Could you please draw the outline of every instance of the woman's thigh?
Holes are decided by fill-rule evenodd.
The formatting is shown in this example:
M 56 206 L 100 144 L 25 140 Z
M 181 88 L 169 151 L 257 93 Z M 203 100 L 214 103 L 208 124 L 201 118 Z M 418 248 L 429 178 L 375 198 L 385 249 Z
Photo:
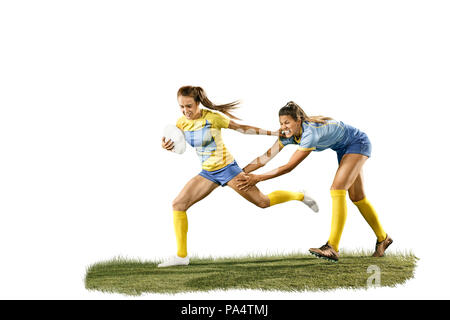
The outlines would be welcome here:
M 245 173 L 242 172 L 235 177 L 226 184 L 230 187 L 243 197 L 250 202 L 261 208 L 265 208 L 270 206 L 270 202 L 269 198 L 260 191 L 256 186 L 252 186 L 252 187 L 245 191 L 244 190 L 240 190 L 237 186 L 238 181 L 236 180 Z
M 185 211 L 189 209 L 192 205 L 209 195 L 212 191 L 218 187 L 219 185 L 199 175 L 197 175 L 189 181 L 187 183 L 178 195 L 173 202 L 173 210 L 181 211 Z
M 332 190 L 348 190 L 353 184 L 360 173 L 365 162 L 368 158 L 367 156 L 360 154 L 345 154 L 342 158 L 331 187 Z

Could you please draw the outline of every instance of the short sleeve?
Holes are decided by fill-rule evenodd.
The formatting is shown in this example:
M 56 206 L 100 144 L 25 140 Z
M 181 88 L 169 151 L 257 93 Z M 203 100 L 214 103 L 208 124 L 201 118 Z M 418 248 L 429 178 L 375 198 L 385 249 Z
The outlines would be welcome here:
M 207 118 L 211 121 L 212 127 L 219 129 L 222 128 L 227 128 L 229 127 L 230 119 L 218 113 L 212 112 L 211 111 Z
M 302 135 L 301 140 L 299 144 L 298 150 L 307 151 L 311 151 L 316 149 L 318 138 L 314 133 L 312 130 L 305 130 Z
M 280 137 L 278 139 L 280 147 L 283 147 L 289 144 L 294 144 L 293 139 L 290 138 Z
M 183 130 L 183 117 L 181 117 L 177 120 L 176 124 L 176 128 L 177 127 L 182 130 Z

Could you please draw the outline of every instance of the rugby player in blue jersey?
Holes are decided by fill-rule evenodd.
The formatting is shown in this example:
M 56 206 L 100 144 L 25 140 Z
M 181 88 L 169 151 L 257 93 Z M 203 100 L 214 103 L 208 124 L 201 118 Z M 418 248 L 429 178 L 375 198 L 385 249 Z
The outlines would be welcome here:
M 332 219 L 330 236 L 326 244 L 319 248 L 310 248 L 310 252 L 319 257 L 336 262 L 339 258 L 339 244 L 347 216 L 346 196 L 348 192 L 350 198 L 359 210 L 376 235 L 377 240 L 373 257 L 383 256 L 386 249 L 393 241 L 382 228 L 377 213 L 366 197 L 363 186 L 362 167 L 371 154 L 371 144 L 366 134 L 359 130 L 342 122 L 327 117 L 317 116 L 308 116 L 299 105 L 291 101 L 279 110 L 279 120 L 283 134 L 267 152 L 253 161 L 242 170 L 247 174 L 238 177 L 238 188 L 245 191 L 259 182 L 274 178 L 290 172 L 308 156 L 311 152 L 329 149 L 336 151 L 339 165 L 330 189 L 332 200 Z M 262 167 L 274 157 L 282 148 L 289 144 L 299 145 L 297 149 L 286 164 L 272 171 L 258 175 L 250 173 Z

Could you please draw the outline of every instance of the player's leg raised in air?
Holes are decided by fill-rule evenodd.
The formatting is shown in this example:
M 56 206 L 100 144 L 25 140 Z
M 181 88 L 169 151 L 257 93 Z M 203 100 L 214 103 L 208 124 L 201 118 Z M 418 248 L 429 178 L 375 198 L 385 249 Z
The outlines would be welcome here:
M 198 175 L 190 180 L 173 202 L 173 218 L 177 247 L 177 255 L 158 265 L 158 267 L 166 267 L 189 264 L 189 259 L 187 249 L 187 244 L 188 222 L 187 212 L 190 207 L 207 196 L 220 185 L 224 186 L 226 185 L 230 187 L 247 200 L 261 208 L 265 208 L 293 200 L 304 202 L 305 196 L 303 192 L 294 192 L 281 190 L 275 191 L 267 195 L 265 195 L 255 186 L 245 191 L 239 190 L 237 186 L 239 174 L 238 174 L 228 181 L 218 181 L 215 177 L 216 183 L 200 175 Z M 316 212 L 318 209 L 316 202 L 309 196 L 306 205 Z

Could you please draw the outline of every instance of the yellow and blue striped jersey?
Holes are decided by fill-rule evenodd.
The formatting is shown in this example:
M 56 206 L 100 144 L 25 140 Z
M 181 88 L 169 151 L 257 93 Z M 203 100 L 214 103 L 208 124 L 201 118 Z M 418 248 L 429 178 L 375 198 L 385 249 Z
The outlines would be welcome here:
M 189 120 L 184 116 L 180 117 L 176 124 L 177 127 L 184 131 L 186 142 L 194 147 L 202 163 L 202 169 L 209 171 L 219 170 L 234 161 L 233 157 L 228 151 L 223 142 L 221 134 L 221 128 L 228 128 L 230 120 L 226 117 L 220 114 L 205 109 L 201 109 L 202 115 L 199 119 Z

